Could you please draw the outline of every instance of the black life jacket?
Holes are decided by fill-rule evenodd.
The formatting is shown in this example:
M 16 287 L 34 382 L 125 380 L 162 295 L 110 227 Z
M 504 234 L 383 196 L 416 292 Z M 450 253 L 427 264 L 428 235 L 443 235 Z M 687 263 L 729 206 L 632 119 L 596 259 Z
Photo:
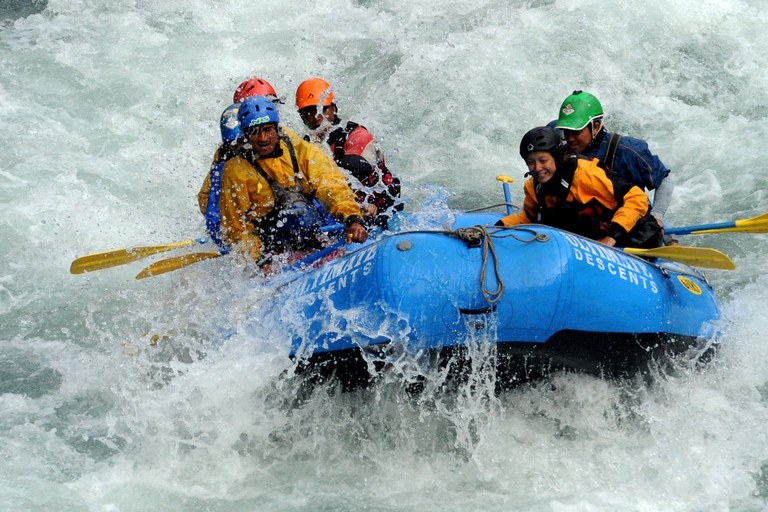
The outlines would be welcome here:
M 336 126 L 328 135 L 326 142 L 331 149 L 333 154 L 333 158 L 337 165 L 340 165 L 345 155 L 344 148 L 349 135 L 353 131 L 361 125 L 352 121 L 348 121 L 344 126 Z M 306 142 L 311 142 L 311 138 L 308 134 L 303 137 Z M 337 117 L 334 123 L 336 125 L 340 125 L 341 119 Z
M 359 124 L 351 121 L 349 121 L 342 127 L 338 127 L 331 131 L 328 137 L 327 142 L 332 149 L 333 153 L 333 157 L 336 163 L 340 164 L 345 155 L 344 148 L 350 133 L 360 126 Z M 370 186 L 370 184 L 366 184 L 366 186 Z
M 534 189 L 539 207 L 537 215 L 537 222 L 569 231 L 594 240 L 602 238 L 608 235 L 612 219 L 616 212 L 595 200 L 583 204 L 567 201 L 579 158 L 587 158 L 572 152 L 567 152 L 561 164 L 550 181 L 545 184 L 537 183 Z M 661 243 L 661 228 L 649 210 L 636 224 L 630 232 L 615 241 L 618 247 L 657 248 Z M 619 189 L 633 186 L 612 173 L 610 178 L 617 188 L 617 209 L 623 206 L 623 192 Z M 546 196 L 557 198 L 557 203 L 551 207 L 546 206 Z M 607 171 L 606 165 L 599 160 L 597 166 Z
M 593 200 L 586 204 L 567 201 L 575 172 L 578 165 L 579 155 L 573 152 L 567 152 L 552 179 L 545 184 L 537 183 L 534 189 L 539 206 L 537 217 L 537 222 L 575 233 L 593 239 L 598 239 L 607 235 L 611 220 L 615 212 L 607 208 L 597 201 Z M 550 208 L 546 204 L 546 196 L 557 198 L 556 204 Z M 597 164 L 604 168 L 603 164 Z
M 334 160 L 337 165 L 347 171 L 365 187 L 372 188 L 380 182 L 385 186 L 386 190 L 369 191 L 353 189 L 359 203 L 365 202 L 376 206 L 379 212 L 372 223 L 386 229 L 388 225 L 389 217 L 395 212 L 404 210 L 404 203 L 398 200 L 401 194 L 401 182 L 389 170 L 383 162 L 373 166 L 360 155 L 346 155 L 345 150 L 346 143 L 350 134 L 361 125 L 349 120 L 341 127 L 341 119 L 337 117 L 334 123 L 336 127 L 329 133 L 326 142 L 332 150 Z M 304 140 L 310 141 L 310 137 L 305 135 Z
M 348 170 L 363 186 L 372 187 L 380 181 L 389 188 L 389 193 L 394 197 L 400 197 L 400 180 L 395 178 L 382 162 L 378 162 L 378 166 L 360 165 L 359 160 L 367 162 L 363 157 L 356 155 L 346 155 L 345 150 L 346 143 L 350 134 L 361 125 L 349 120 L 343 127 L 339 126 L 329 133 L 327 143 L 332 150 L 334 160 L 338 166 Z M 375 200 L 371 203 L 381 207 Z M 340 123 L 338 117 L 336 122 Z

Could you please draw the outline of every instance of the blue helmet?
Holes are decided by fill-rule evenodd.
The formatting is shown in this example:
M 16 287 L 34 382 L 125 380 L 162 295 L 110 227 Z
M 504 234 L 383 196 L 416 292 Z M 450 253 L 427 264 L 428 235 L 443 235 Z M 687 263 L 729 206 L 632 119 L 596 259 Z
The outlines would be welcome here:
M 265 97 L 261 96 L 253 96 L 246 99 L 240 104 L 237 116 L 240 124 L 240 129 L 243 133 L 249 128 L 254 126 L 271 123 L 279 124 L 279 116 L 277 108 L 274 103 Z
M 240 126 L 238 118 L 239 104 L 234 104 L 226 108 L 221 116 L 220 123 L 221 136 L 223 142 L 230 142 L 238 138 L 240 134 Z

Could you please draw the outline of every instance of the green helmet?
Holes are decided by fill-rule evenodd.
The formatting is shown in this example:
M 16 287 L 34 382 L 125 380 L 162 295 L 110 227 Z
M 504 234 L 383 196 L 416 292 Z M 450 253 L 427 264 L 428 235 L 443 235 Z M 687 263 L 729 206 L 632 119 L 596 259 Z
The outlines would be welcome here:
M 589 93 L 578 90 L 564 100 L 560 108 L 558 121 L 556 127 L 557 129 L 576 130 L 581 130 L 591 122 L 596 119 L 600 119 L 604 115 L 602 106 L 596 97 Z

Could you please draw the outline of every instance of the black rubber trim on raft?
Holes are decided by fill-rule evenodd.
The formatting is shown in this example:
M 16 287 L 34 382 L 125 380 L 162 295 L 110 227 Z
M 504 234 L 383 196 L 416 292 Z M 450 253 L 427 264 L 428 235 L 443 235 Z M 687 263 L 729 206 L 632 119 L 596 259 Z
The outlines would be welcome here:
M 496 381 L 498 389 L 508 389 L 524 383 L 540 379 L 560 371 L 572 371 L 610 378 L 629 377 L 646 368 L 650 360 L 663 360 L 697 346 L 697 337 L 665 333 L 635 334 L 627 333 L 603 333 L 566 330 L 557 333 L 544 343 L 522 342 L 497 342 Z M 367 386 L 377 379 L 385 364 L 386 355 L 392 350 L 397 350 L 396 346 L 386 342 L 366 348 L 365 357 L 359 348 L 338 351 L 317 353 L 309 359 L 298 362 L 295 373 L 307 377 L 315 383 L 325 383 L 332 379 L 339 383 L 345 391 Z M 456 345 L 433 350 L 430 355 L 434 368 L 442 370 L 449 366 L 447 382 L 461 383 L 470 374 L 471 365 L 465 345 Z M 369 373 L 369 362 L 371 362 L 376 373 Z
M 465 308 L 459 308 L 459 313 L 469 315 L 475 315 L 488 314 L 492 313 L 496 311 L 497 307 L 496 305 L 494 305 L 484 308 L 475 309 Z

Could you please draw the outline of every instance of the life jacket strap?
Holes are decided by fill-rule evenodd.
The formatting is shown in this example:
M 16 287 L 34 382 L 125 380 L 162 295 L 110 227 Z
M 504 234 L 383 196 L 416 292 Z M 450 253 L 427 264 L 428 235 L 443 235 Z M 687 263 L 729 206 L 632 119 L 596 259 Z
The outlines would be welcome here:
M 336 163 L 339 163 L 345 155 L 345 149 L 346 142 L 350 133 L 360 126 L 359 124 L 351 121 L 348 121 L 343 128 L 332 131 L 327 142 L 329 146 L 333 148 L 333 156 Z
M 622 135 L 613 132 L 610 136 L 606 153 L 603 163 L 612 171 L 614 170 L 614 164 L 617 151 L 620 143 L 623 137 Z
M 301 180 L 298 163 L 294 148 L 289 138 L 286 136 L 281 138 L 287 145 L 293 168 L 295 181 L 295 185 L 287 190 L 301 192 L 303 195 L 303 187 L 301 187 Z M 287 188 L 278 184 L 270 175 L 265 172 L 258 162 L 256 157 L 249 159 L 249 161 L 257 172 L 265 179 L 273 190 L 277 187 Z

